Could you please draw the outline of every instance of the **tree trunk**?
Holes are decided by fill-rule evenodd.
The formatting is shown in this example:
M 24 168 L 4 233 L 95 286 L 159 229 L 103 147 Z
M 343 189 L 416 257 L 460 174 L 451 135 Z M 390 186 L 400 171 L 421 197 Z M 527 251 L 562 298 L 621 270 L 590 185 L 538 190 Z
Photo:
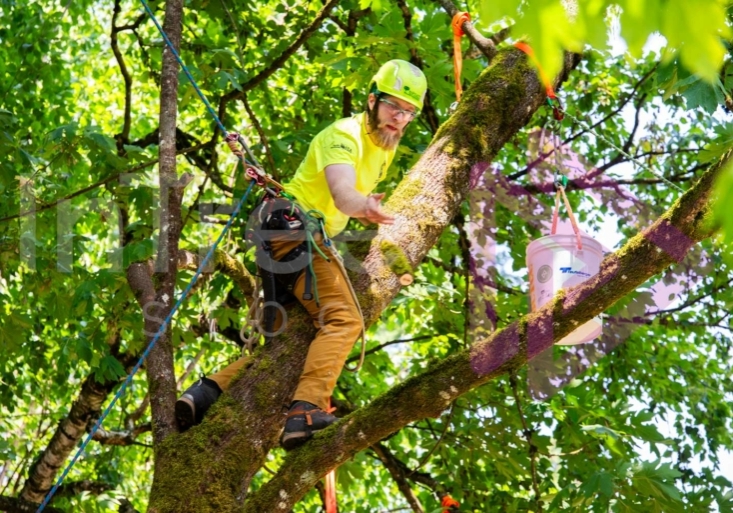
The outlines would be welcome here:
M 176 124 L 177 116 L 178 62 L 168 47 L 164 45 L 161 83 L 159 163 L 160 207 L 160 230 L 158 254 L 156 264 L 156 272 L 162 272 L 160 286 L 156 288 L 155 315 L 146 316 L 145 326 L 148 339 L 160 329 L 161 323 L 170 313 L 176 299 L 175 286 L 177 273 L 178 247 L 181 229 L 181 202 L 183 187 L 179 184 L 176 169 Z M 174 415 L 176 388 L 173 355 L 170 338 L 171 327 L 170 322 L 146 361 L 153 426 L 154 444 L 159 444 L 170 434 L 177 430 Z M 165 14 L 164 29 L 176 51 L 180 49 L 183 4 L 181 0 L 167 0 Z

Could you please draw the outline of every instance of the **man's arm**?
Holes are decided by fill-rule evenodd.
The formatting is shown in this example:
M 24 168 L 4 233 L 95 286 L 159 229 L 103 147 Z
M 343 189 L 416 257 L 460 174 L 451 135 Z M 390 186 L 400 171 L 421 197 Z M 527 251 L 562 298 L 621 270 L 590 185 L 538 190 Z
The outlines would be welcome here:
M 381 193 L 365 196 L 355 189 L 356 179 L 356 172 L 353 166 L 346 164 L 334 164 L 326 167 L 325 172 L 328 185 L 336 207 L 342 212 L 348 216 L 367 220 L 372 223 L 385 224 L 394 224 L 394 217 L 383 212 L 380 207 L 380 203 L 385 194 Z

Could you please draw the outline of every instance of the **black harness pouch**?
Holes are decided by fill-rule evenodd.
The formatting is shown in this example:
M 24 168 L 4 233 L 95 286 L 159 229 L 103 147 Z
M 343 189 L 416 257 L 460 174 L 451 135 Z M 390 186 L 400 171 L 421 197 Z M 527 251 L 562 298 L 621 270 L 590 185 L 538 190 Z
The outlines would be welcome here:
M 307 237 L 305 219 L 298 207 L 291 202 L 280 198 L 265 197 L 255 212 L 257 218 L 250 236 L 257 246 L 256 261 L 262 281 L 264 297 L 263 320 L 266 337 L 272 337 L 277 311 L 297 300 L 293 293 L 295 283 L 303 272 L 310 274 L 308 265 L 311 258 Z M 298 245 L 277 261 L 273 257 L 271 242 L 274 238 L 301 241 Z M 306 300 L 310 294 L 310 287 L 306 287 Z

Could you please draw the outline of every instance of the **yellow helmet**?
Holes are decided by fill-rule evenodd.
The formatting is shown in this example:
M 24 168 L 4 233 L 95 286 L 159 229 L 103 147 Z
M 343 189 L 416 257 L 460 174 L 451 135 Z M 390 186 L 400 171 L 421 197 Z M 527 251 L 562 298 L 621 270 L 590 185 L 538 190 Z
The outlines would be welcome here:
M 370 92 L 381 93 L 385 93 L 403 100 L 421 110 L 427 89 L 427 81 L 425 76 L 420 69 L 407 61 L 395 59 L 389 61 L 381 66 L 373 78 L 370 87 Z

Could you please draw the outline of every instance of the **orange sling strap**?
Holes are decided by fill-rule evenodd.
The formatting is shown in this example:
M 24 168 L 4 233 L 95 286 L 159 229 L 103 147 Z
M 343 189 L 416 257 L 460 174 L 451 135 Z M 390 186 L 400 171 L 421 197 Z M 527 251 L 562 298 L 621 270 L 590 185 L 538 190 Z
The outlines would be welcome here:
M 551 81 L 538 61 L 532 48 L 526 43 L 522 42 L 518 42 L 513 45 L 526 54 L 530 60 L 538 70 L 539 77 L 546 90 L 546 94 L 548 98 L 548 102 L 553 109 L 553 115 L 556 120 L 561 121 L 564 117 L 564 115 L 561 104 L 554 91 Z
M 464 33 L 462 27 L 464 22 L 470 21 L 470 14 L 466 12 L 457 12 L 454 16 L 452 20 L 454 55 L 453 54 L 456 101 L 459 102 L 462 94 L 461 76 L 462 72 L 462 63 L 461 38 Z

